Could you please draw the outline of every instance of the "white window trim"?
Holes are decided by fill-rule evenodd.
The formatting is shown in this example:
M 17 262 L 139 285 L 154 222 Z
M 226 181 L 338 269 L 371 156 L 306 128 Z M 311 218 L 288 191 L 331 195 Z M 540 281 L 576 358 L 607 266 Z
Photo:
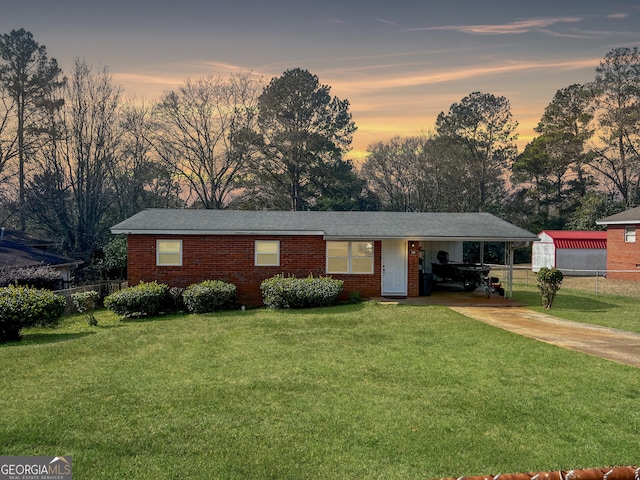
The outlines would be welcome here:
M 347 257 L 348 271 L 329 271 L 329 244 L 331 241 L 326 241 L 326 270 L 327 274 L 337 274 L 360 275 L 370 275 L 374 274 L 375 266 L 375 242 L 371 241 L 364 240 L 360 241 L 346 241 L 348 244 L 348 255 Z M 371 268 L 371 272 L 352 272 L 352 247 L 353 243 L 372 243 Z M 337 257 L 331 257 L 334 258 L 339 258 Z M 362 258 L 367 258 L 365 257 L 359 257 Z
M 637 233 L 636 228 L 635 226 L 626 226 L 625 228 L 624 235 L 624 239 L 625 243 L 636 243 L 636 237 Z
M 164 239 L 156 239 L 156 266 L 182 266 L 183 256 L 183 244 L 182 240 Z M 178 242 L 180 247 L 179 250 L 179 263 L 160 263 L 160 250 L 159 246 L 160 242 Z
M 254 266 L 261 267 L 276 266 L 280 266 L 280 240 L 255 240 L 254 245 Z M 258 249 L 258 243 L 277 243 L 277 259 L 276 263 L 259 263 L 258 260 L 259 256 Z

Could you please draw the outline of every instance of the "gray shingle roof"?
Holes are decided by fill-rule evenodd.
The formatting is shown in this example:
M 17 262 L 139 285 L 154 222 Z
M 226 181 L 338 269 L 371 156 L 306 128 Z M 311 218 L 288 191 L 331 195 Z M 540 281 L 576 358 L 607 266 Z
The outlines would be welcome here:
M 596 221 L 596 224 L 600 225 L 617 224 L 640 224 L 640 207 L 635 207 L 619 213 Z
M 47 250 L 45 248 L 53 242 L 43 239 L 41 239 L 21 231 L 5 229 L 0 236 L 0 268 L 7 267 L 11 268 L 26 267 L 49 265 L 54 266 L 67 266 L 80 264 L 82 261 L 67 258 Z
M 296 235 L 313 234 L 322 235 L 326 238 L 369 239 L 403 238 L 417 240 L 445 240 L 532 241 L 538 239 L 536 235 L 488 213 L 429 213 L 407 212 L 344 212 L 308 211 L 302 212 L 272 211 L 168 209 L 146 209 L 112 227 L 113 234 L 218 234 Z

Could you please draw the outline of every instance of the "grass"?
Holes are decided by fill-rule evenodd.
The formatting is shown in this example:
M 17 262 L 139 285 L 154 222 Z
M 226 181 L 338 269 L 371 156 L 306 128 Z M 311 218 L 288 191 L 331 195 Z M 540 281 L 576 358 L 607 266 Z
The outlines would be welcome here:
M 562 287 L 558 292 L 550 310 L 545 310 L 541 305 L 540 292 L 535 286 L 515 285 L 513 299 L 520 301 L 533 310 L 544 312 L 560 318 L 633 332 L 640 333 L 640 310 L 638 306 L 638 298 L 625 296 L 603 295 L 596 296 L 592 293 Z
M 204 315 L 169 316 L 147 321 L 120 321 L 108 312 L 98 312 L 99 327 L 88 327 L 82 317 L 70 317 L 55 331 L 31 330 L 22 343 L 0 347 L 0 449 L 3 455 L 73 455 L 75 478 L 105 479 L 118 478 L 242 479 L 359 478 L 407 479 L 635 464 L 640 427 L 640 377 L 636 369 L 537 342 L 482 324 L 439 306 L 424 307 L 368 304 L 286 312 L 265 309 Z

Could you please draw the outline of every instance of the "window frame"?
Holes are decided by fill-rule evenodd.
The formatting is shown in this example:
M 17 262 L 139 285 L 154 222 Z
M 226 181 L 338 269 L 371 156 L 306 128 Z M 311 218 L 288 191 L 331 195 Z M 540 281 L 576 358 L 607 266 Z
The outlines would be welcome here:
M 326 270 L 327 274 L 337 274 L 360 275 L 370 275 L 374 274 L 375 266 L 375 241 L 346 241 L 336 240 L 332 241 L 328 240 L 326 243 Z M 331 243 L 347 243 L 347 256 L 329 256 L 329 248 Z M 358 259 L 370 258 L 370 271 L 362 272 L 364 271 L 353 271 L 353 261 L 354 257 Z M 340 271 L 330 270 L 330 259 L 333 258 L 347 259 L 347 271 Z M 361 243 L 371 245 L 371 255 L 363 256 L 353 255 L 353 248 L 354 244 L 359 244 Z
M 637 234 L 635 225 L 631 226 L 625 226 L 624 235 L 624 239 L 625 243 L 636 243 L 636 234 Z
M 156 266 L 164 267 L 167 266 L 182 266 L 183 262 L 183 243 L 182 239 L 156 239 Z M 160 252 L 160 244 L 164 242 L 165 243 L 175 243 L 179 245 L 178 252 Z M 179 257 L 178 263 L 166 262 L 161 262 L 161 255 L 164 253 L 174 254 L 177 253 Z
M 267 267 L 280 266 L 281 255 L 280 240 L 254 240 L 254 266 L 259 267 Z M 259 261 L 260 255 L 274 255 L 274 252 L 259 252 L 258 245 L 261 244 L 274 244 L 274 242 L 277 246 L 275 254 L 276 256 L 276 263 L 260 263 Z

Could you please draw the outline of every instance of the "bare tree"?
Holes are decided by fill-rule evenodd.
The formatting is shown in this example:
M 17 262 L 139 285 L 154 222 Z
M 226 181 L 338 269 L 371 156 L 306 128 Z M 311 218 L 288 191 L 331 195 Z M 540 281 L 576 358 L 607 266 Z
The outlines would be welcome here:
M 466 158 L 467 152 L 456 143 L 442 137 L 424 136 L 416 137 L 395 137 L 387 142 L 380 142 L 368 147 L 369 154 L 361 169 L 362 176 L 367 179 L 370 189 L 376 194 L 383 210 L 396 211 L 468 211 L 467 192 L 475 187 L 466 170 Z
M 233 191 L 237 188 L 236 181 L 251 152 L 243 138 L 252 130 L 257 117 L 257 100 L 261 87 L 261 80 L 249 73 L 241 73 L 228 77 L 210 76 L 194 81 L 188 79 L 179 89 L 165 93 L 157 107 L 159 135 L 154 141 L 160 157 L 168 168 L 181 177 L 187 188 L 189 201 L 203 208 L 212 209 L 224 208 L 231 201 Z
M 119 111 L 119 118 L 122 135 L 115 161 L 108 164 L 114 192 L 114 207 L 110 213 L 114 223 L 136 213 L 143 208 L 154 207 L 172 207 L 181 206 L 179 182 L 173 178 L 171 170 L 159 159 L 153 143 L 153 135 L 157 127 L 154 112 L 154 106 L 144 100 L 130 98 L 124 101 Z
M 108 230 L 108 225 L 104 224 L 105 215 L 112 203 L 114 192 L 111 175 L 122 133 L 119 127 L 118 110 L 120 103 L 121 89 L 113 84 L 111 76 L 106 67 L 96 72 L 83 61 L 76 60 L 70 81 L 64 90 L 65 105 L 50 110 L 49 121 L 45 129 L 49 140 L 38 156 L 39 170 L 30 185 L 29 194 L 30 214 L 43 226 L 49 229 L 50 236 L 62 237 L 66 250 L 86 259 Z
M 0 184 L 4 183 L 8 174 L 7 169 L 11 161 L 18 157 L 18 138 L 15 131 L 14 124 L 16 106 L 14 101 L 10 95 L 9 96 L 3 88 L 0 92 Z

